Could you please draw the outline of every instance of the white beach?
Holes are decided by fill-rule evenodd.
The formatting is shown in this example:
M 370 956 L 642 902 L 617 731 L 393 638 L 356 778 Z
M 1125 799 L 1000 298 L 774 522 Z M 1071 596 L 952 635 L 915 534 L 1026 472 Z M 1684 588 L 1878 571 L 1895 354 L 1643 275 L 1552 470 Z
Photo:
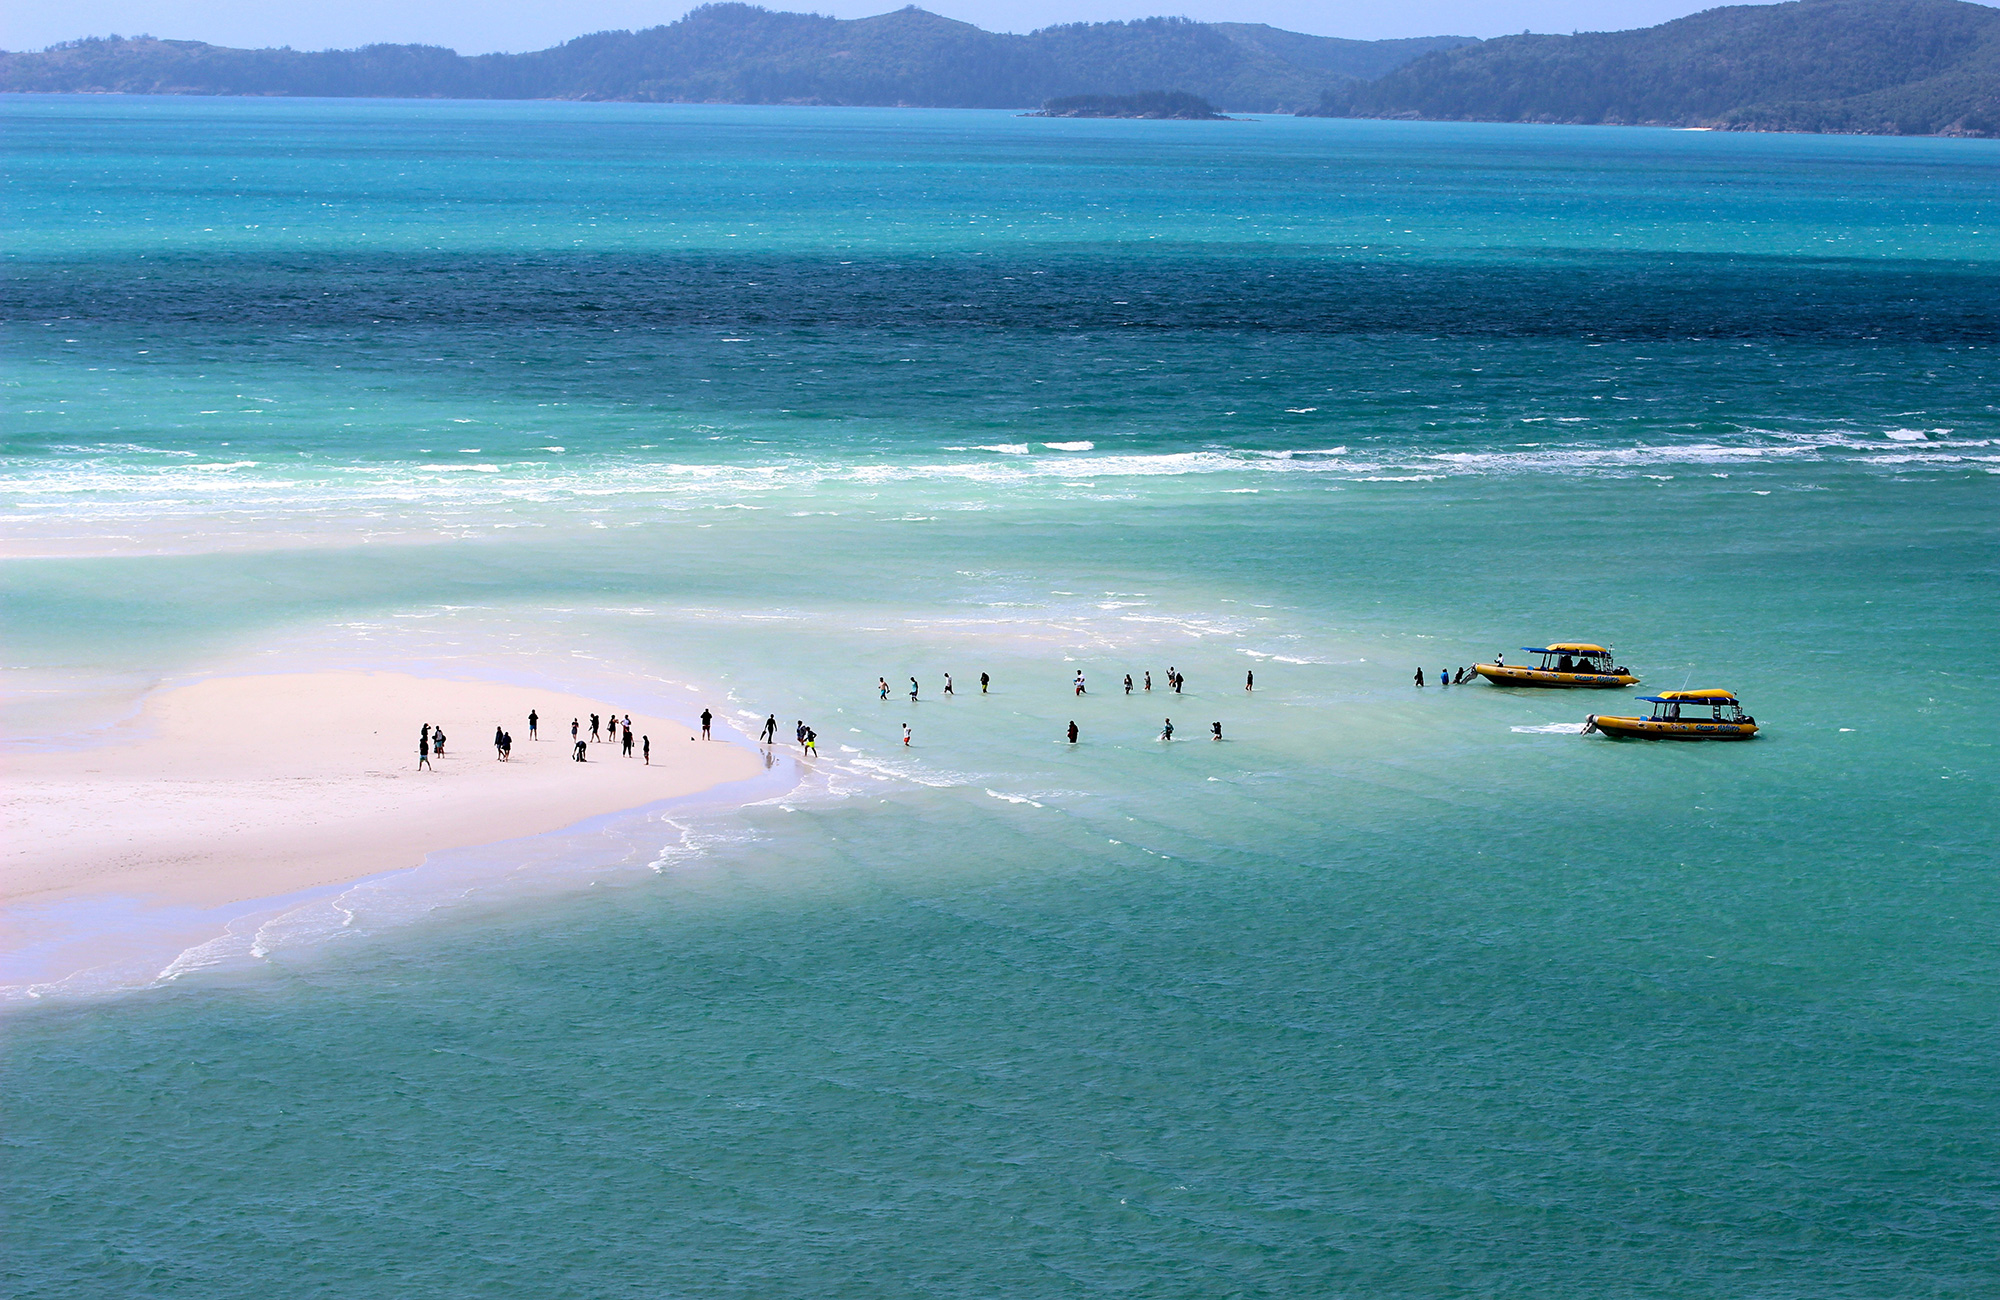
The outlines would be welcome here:
M 707 790 L 763 771 L 760 757 L 740 744 L 700 741 L 686 724 L 633 713 L 634 729 L 652 740 L 651 766 L 607 743 L 590 745 L 585 764 L 570 760 L 570 719 L 609 712 L 613 704 L 508 683 L 423 678 L 390 672 L 318 672 L 220 677 L 154 692 L 134 717 L 99 734 L 84 748 L 48 753 L 18 747 L 7 758 L 0 808 L 7 839 L 0 856 L 0 900 L 12 907 L 92 895 L 131 897 L 204 908 L 281 895 L 417 865 L 430 853 L 549 832 L 595 816 Z M 429 721 L 448 735 L 447 751 L 428 772 L 416 769 L 419 729 Z M 514 736 L 511 762 L 498 762 L 492 740 L 496 724 Z M 542 740 L 528 740 L 529 709 L 540 713 Z

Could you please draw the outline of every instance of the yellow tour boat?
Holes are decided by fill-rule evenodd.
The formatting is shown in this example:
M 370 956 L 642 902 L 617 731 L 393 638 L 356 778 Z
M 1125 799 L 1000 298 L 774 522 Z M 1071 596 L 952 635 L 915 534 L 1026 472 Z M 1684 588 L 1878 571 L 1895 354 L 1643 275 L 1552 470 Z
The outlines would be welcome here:
M 1659 738 L 1698 740 L 1724 740 L 1751 739 L 1759 729 L 1754 718 L 1743 712 L 1733 692 L 1719 689 L 1670 691 L 1656 697 L 1640 697 L 1654 706 L 1650 718 L 1590 715 L 1584 733 L 1597 732 L 1616 737 Z
M 1589 643 L 1558 643 L 1542 647 L 1524 647 L 1525 653 L 1541 657 L 1539 667 L 1508 666 L 1501 662 L 1475 665 L 1474 671 L 1495 685 L 1520 686 L 1617 688 L 1636 684 L 1640 679 L 1624 667 L 1615 665 L 1609 648 Z

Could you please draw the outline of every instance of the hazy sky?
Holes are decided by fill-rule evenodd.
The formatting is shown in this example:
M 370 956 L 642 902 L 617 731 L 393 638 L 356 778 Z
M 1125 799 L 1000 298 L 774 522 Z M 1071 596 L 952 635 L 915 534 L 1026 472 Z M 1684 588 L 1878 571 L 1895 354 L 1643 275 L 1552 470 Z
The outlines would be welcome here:
M 303 49 L 355 46 L 378 41 L 438 44 L 469 53 L 540 49 L 594 30 L 650 27 L 679 18 L 691 5 L 630 0 L 351 0 L 334 4 L 290 4 L 261 0 L 12 0 L 0 10 L 0 48 L 25 50 L 87 35 L 142 34 L 247 47 L 289 45 Z M 1348 0 L 934 0 L 922 7 L 993 30 L 1024 31 L 1059 22 L 1138 18 L 1166 12 L 1209 21 L 1264 22 L 1298 31 L 1363 39 L 1442 34 L 1489 36 L 1531 29 L 1540 32 L 1621 29 L 1652 24 L 1714 5 L 1676 0 L 1409 0 L 1394 4 Z M 893 0 L 766 0 L 765 7 L 860 17 L 901 7 Z

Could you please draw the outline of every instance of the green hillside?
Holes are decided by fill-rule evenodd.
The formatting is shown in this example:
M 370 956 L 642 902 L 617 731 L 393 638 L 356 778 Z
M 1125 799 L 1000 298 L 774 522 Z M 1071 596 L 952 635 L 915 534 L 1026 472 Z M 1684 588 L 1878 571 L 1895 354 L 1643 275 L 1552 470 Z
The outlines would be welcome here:
M 1025 108 L 1067 95 L 1184 91 L 1239 111 L 1289 111 L 1314 105 L 1331 84 L 1378 75 L 1431 49 L 1465 43 L 1453 37 L 1377 42 L 1341 41 L 1243 24 L 1210 25 L 1175 19 L 1064 25 L 1022 35 L 992 33 L 912 7 L 854 21 L 727 4 L 708 5 L 671 24 L 636 32 L 603 32 L 530 54 L 465 57 L 434 47 L 377 45 L 349 51 L 243 50 L 150 38 L 82 40 L 38 53 L 0 53 L 0 88 L 8 91 L 577 99 Z
M 1894 134 L 2000 135 L 2000 9 L 1953 0 L 1797 0 L 1793 3 L 1719 8 L 1643 30 L 1566 36 L 1522 35 L 1428 54 L 1376 80 L 1331 88 L 1318 111 L 1330 116 L 1703 126 L 1737 129 Z

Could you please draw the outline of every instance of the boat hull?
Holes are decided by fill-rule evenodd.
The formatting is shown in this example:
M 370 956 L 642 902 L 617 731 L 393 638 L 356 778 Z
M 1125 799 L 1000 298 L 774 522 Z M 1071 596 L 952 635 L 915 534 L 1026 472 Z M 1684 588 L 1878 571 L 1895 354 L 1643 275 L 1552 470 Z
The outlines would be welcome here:
M 1631 674 L 1564 672 L 1480 663 L 1473 668 L 1475 672 L 1493 684 L 1507 686 L 1549 687 L 1620 688 L 1636 684 L 1641 679 Z
M 1683 719 L 1673 721 L 1644 718 L 1591 715 L 1587 721 L 1589 726 L 1608 736 L 1624 738 L 1694 740 L 1746 740 L 1756 736 L 1758 729 L 1757 723 Z

